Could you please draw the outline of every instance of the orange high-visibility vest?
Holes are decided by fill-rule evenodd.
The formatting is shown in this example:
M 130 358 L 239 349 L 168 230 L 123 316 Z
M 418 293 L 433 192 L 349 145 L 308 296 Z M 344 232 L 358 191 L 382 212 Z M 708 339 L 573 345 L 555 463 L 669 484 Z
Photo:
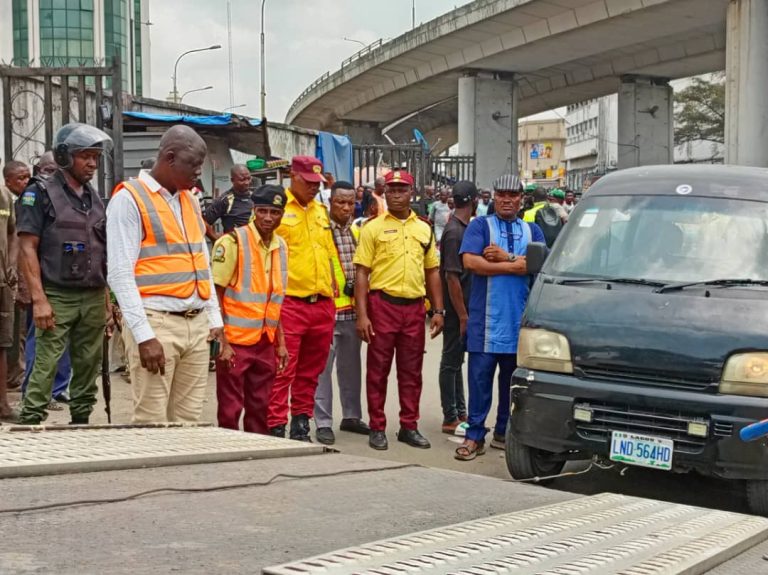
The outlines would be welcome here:
M 226 338 L 231 343 L 242 345 L 252 345 L 258 343 L 264 334 L 273 342 L 278 324 L 287 282 L 287 246 L 279 236 L 280 249 L 272 250 L 268 255 L 271 259 L 271 274 L 267 278 L 259 244 L 260 238 L 253 224 L 234 229 L 239 248 L 236 283 L 228 285 L 222 299 L 222 311 Z
M 178 191 L 182 213 L 183 231 L 167 202 L 159 193 L 153 193 L 140 179 L 121 183 L 115 190 L 115 194 L 124 189 L 133 196 L 140 213 L 143 233 L 139 256 L 134 268 L 137 286 L 141 297 L 166 296 L 184 299 L 190 297 L 196 290 L 201 299 L 207 300 L 211 297 L 210 272 L 204 252 L 205 230 L 198 202 L 187 189 Z

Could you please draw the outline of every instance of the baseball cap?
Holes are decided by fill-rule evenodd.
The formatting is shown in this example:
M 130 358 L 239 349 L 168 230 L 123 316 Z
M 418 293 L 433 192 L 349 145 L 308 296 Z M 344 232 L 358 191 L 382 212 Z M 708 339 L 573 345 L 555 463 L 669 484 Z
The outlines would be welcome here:
M 287 200 L 286 194 L 282 186 L 271 184 L 266 184 L 258 187 L 251 196 L 251 199 L 254 206 L 270 206 L 282 209 L 285 207 Z
M 402 170 L 393 170 L 385 175 L 385 185 L 403 185 L 414 186 L 414 179 L 412 175 L 406 171 Z
M 453 187 L 451 196 L 465 203 L 470 201 L 478 196 L 478 190 L 473 182 L 463 180 L 456 183 Z
M 293 156 L 291 164 L 291 170 L 299 175 L 305 180 L 309 182 L 324 182 L 326 181 L 323 175 L 323 167 L 322 163 L 319 159 L 309 156 Z
M 521 182 L 518 176 L 511 174 L 505 174 L 495 180 L 493 184 L 494 191 L 521 191 L 522 189 Z

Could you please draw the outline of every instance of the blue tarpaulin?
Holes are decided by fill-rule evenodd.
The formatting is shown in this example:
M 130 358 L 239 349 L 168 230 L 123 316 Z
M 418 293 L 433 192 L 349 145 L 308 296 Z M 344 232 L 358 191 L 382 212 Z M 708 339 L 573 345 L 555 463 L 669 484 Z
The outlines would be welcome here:
M 232 114 L 225 114 L 213 116 L 198 116 L 176 115 L 136 112 L 124 112 L 125 116 L 143 120 L 173 123 L 177 124 L 179 123 L 202 126 L 226 126 L 234 123 Z M 247 122 L 252 126 L 257 126 L 261 125 L 261 119 L 251 119 Z M 237 119 L 244 119 L 240 117 Z
M 317 138 L 316 157 L 323 163 L 324 171 L 332 173 L 336 180 L 341 180 L 350 182 L 354 182 L 353 149 L 352 143 L 349 137 L 337 135 L 325 132 L 319 132 Z

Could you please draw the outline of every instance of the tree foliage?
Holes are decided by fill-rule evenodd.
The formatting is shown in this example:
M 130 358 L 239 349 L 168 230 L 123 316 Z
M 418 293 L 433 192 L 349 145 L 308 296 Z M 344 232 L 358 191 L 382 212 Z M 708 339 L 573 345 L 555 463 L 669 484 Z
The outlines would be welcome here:
M 693 78 L 691 84 L 684 89 L 675 93 L 675 145 L 698 141 L 709 141 L 724 144 L 725 140 L 725 77 L 721 74 L 712 76 L 711 80 L 700 78 Z

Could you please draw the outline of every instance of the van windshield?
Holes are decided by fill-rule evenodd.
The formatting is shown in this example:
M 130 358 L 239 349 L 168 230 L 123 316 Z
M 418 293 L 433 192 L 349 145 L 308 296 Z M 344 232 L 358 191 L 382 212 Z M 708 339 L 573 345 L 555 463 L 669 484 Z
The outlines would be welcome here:
M 746 278 L 754 280 L 768 280 L 768 204 L 735 199 L 682 196 L 586 196 L 558 239 L 558 250 L 550 255 L 543 270 L 547 275 L 589 278 L 626 278 L 670 283 L 679 282 L 700 282 L 720 278 Z

